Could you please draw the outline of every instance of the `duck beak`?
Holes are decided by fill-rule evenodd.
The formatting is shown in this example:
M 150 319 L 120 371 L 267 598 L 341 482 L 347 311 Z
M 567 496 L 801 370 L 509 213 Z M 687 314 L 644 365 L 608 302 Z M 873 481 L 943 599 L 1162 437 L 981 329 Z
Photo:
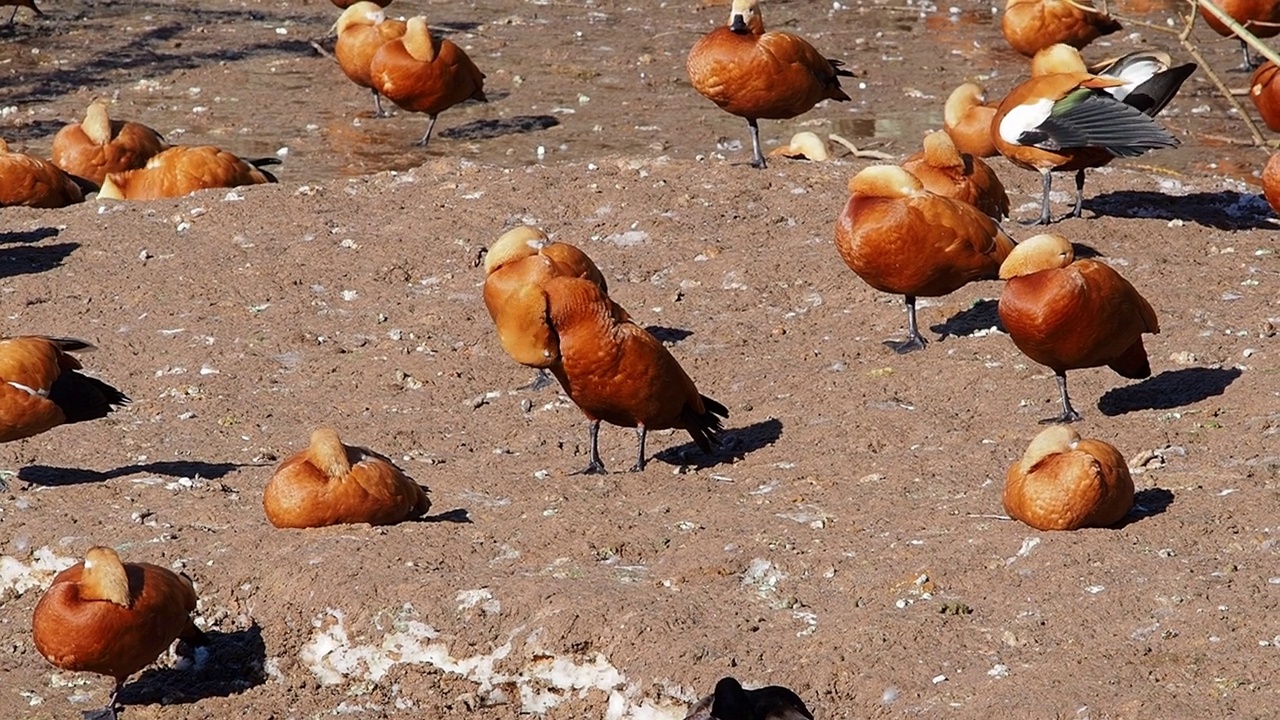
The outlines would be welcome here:
M 733 14 L 730 26 L 730 31 L 737 33 L 744 33 L 748 31 L 748 28 L 744 16 L 741 14 Z

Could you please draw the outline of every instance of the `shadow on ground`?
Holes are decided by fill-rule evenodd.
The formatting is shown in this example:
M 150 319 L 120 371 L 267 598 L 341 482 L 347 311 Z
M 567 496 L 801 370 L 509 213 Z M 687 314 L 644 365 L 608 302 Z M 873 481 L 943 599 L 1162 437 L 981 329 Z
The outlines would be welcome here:
M 265 668 L 266 651 L 261 629 L 255 622 L 247 629 L 226 633 L 208 630 L 209 644 L 196 650 L 202 658 L 194 665 L 182 668 L 155 668 L 145 671 L 136 681 L 126 684 L 119 696 L 119 702 L 124 705 L 179 704 L 194 703 L 207 698 L 233 696 L 262 684 L 266 678 Z M 191 648 L 185 648 L 182 653 L 190 655 Z
M 721 436 L 721 446 L 712 448 L 711 454 L 703 453 L 695 443 L 690 442 L 664 450 L 654 455 L 653 459 L 675 465 L 685 465 L 700 468 L 710 467 L 743 458 L 750 453 L 773 444 L 782 436 L 782 422 L 776 419 L 771 418 L 744 427 L 727 429 Z
M 1173 371 L 1167 371 L 1136 384 L 1112 389 L 1103 394 L 1098 401 L 1098 407 L 1106 416 L 1115 416 L 1139 410 L 1152 409 L 1156 410 L 1183 407 L 1224 393 L 1227 387 L 1243 373 L 1237 368 L 1187 368 Z
M 943 322 L 938 324 L 931 325 L 930 330 L 941 335 L 941 339 L 968 336 L 979 331 L 994 328 L 1001 332 L 1005 332 L 998 315 L 998 300 L 992 299 L 983 299 L 975 302 L 973 306 L 957 313 Z
M 1251 229 L 1276 229 L 1276 225 L 1268 219 L 1273 215 L 1264 197 L 1257 194 L 1246 194 L 1234 191 L 1201 192 L 1173 197 L 1159 192 L 1122 190 L 1098 195 L 1085 201 L 1084 207 L 1102 216 L 1170 220 L 1176 219 L 1222 230 Z
M 107 471 L 102 471 L 34 465 L 22 468 L 17 475 L 21 481 L 47 487 L 56 487 L 101 482 L 120 477 L 136 474 L 155 474 L 178 478 L 185 477 L 192 478 L 219 479 L 242 467 L 252 467 L 252 464 L 212 463 L 193 461 L 163 461 L 122 467 Z
M 1129 512 L 1117 527 L 1125 527 L 1149 517 L 1161 514 L 1167 510 L 1174 502 L 1174 494 L 1169 490 L 1162 488 L 1147 488 L 1135 493 L 1133 505 Z

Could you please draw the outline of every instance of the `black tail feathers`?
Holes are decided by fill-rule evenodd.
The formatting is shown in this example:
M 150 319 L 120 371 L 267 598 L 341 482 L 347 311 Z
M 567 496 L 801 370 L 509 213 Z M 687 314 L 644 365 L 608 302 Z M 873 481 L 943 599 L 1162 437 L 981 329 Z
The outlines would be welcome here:
M 53 384 L 50 390 L 49 400 L 59 407 L 65 416 L 67 424 L 103 418 L 115 408 L 129 403 L 130 399 L 119 390 L 98 379 L 73 371 L 64 371 Z M 64 349 L 74 349 L 65 346 Z
M 687 430 L 694 441 L 704 453 L 710 453 L 712 446 L 717 446 L 721 443 L 719 436 L 723 429 L 722 419 L 727 419 L 730 413 L 724 405 L 704 395 L 699 395 L 706 411 L 701 414 L 694 414 L 691 410 L 687 410 Z

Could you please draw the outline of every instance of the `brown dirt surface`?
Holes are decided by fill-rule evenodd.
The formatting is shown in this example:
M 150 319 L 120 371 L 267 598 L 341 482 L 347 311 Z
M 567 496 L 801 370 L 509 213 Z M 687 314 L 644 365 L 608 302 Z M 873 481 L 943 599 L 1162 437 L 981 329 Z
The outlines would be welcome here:
M 105 703 L 110 680 L 52 669 L 32 646 L 30 614 L 52 574 L 95 544 L 112 544 L 127 559 L 181 568 L 195 580 L 213 646 L 193 669 L 166 658 L 126 686 L 124 719 L 415 717 L 675 719 L 722 675 L 794 688 L 819 717 L 1270 718 L 1280 704 L 1280 403 L 1277 232 L 1253 178 L 1267 154 L 1222 140 L 1248 136 L 1201 72 L 1160 117 L 1185 145 L 1089 173 L 1085 216 L 1054 227 L 1120 270 L 1157 308 L 1162 333 L 1145 339 L 1155 376 L 1129 382 L 1102 368 L 1070 373 L 1082 434 L 1114 443 L 1135 467 L 1136 508 L 1121 528 L 1047 534 L 999 517 L 1004 473 L 1058 405 L 1052 374 L 1024 358 L 996 326 L 994 281 L 920 304 L 928 349 L 899 357 L 880 344 L 904 332 L 902 300 L 872 290 L 841 263 L 832 241 L 848 178 L 867 163 L 842 154 L 825 164 L 777 160 L 764 172 L 750 169 L 747 128 L 691 91 L 682 66 L 692 41 L 724 19 L 725 8 L 697 2 L 396 1 L 392 14 L 422 12 L 486 71 L 490 101 L 444 112 L 428 152 L 412 146 L 426 118 L 371 119 L 370 98 L 312 46 L 338 14 L 328 1 L 41 2 L 45 15 L 0 30 L 0 135 L 36 154 L 96 96 L 111 98 L 114 116 L 147 122 L 178 143 L 213 143 L 250 158 L 286 151 L 278 185 L 202 192 L 179 200 L 0 211 L 0 331 L 85 337 L 99 346 L 84 365 L 135 400 L 105 420 L 65 427 L 4 447 L 3 466 L 18 472 L 0 501 L 0 718 L 64 718 Z M 664 341 L 704 392 L 730 408 L 726 447 L 704 458 L 680 431 L 653 433 L 647 470 L 585 478 L 586 420 L 558 389 L 519 390 L 533 375 L 503 354 L 481 301 L 483 247 L 514 223 L 534 223 L 587 251 L 605 272 L 614 298 Z M 826 104 L 792 122 L 762 122 L 768 150 L 805 127 L 902 157 L 913 151 L 953 85 L 979 75 L 997 98 L 1025 72 L 1025 62 L 1005 47 L 989 4 L 774 2 L 764 5 L 766 25 L 802 34 L 853 70 L 850 104 Z M 272 469 L 322 424 L 391 457 L 432 492 L 428 522 L 279 532 L 265 521 L 260 501 Z M 1134 26 L 1085 52 L 1090 59 L 1154 45 L 1183 57 L 1173 37 Z M 1037 212 L 1039 178 L 997 159 L 1019 218 Z M 610 469 L 630 466 L 633 432 L 605 426 L 601 450 Z M 1216 68 L 1238 62 L 1237 45 L 1197 31 Z M 1058 179 L 1054 215 L 1068 209 L 1070 179 Z M 1120 5 L 1158 21 L 1168 9 Z

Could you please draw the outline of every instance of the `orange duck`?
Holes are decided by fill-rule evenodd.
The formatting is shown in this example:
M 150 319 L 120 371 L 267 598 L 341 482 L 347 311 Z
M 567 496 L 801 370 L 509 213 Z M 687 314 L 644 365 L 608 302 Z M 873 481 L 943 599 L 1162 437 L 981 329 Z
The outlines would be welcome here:
M 1280 216 L 1280 151 L 1272 154 L 1262 173 L 1262 181 L 1265 198 L 1276 213 Z
M 1122 29 L 1120 24 L 1108 15 L 1082 0 L 1007 0 L 1001 23 L 1003 33 L 1012 48 L 1023 55 L 1030 57 L 1045 47 L 1060 43 L 1080 49 L 1099 37 L 1113 33 Z
M 1063 425 L 1055 425 L 1045 429 L 1031 442 L 1021 460 L 1008 469 L 1002 504 L 1010 516 L 1038 530 L 1073 530 L 1086 527 L 1110 527 L 1122 520 L 1131 508 L 1134 500 L 1134 486 L 1125 460 L 1116 448 L 1100 439 L 1083 439 L 1072 429 Z
M 1215 0 L 1215 4 L 1223 11 L 1257 38 L 1269 38 L 1280 34 L 1280 0 Z M 1222 37 L 1232 37 L 1236 34 L 1202 5 L 1197 3 L 1201 16 L 1212 29 Z M 1240 42 L 1244 60 L 1243 70 L 1253 68 L 1253 60 L 1250 56 L 1248 43 L 1241 37 Z
M 375 103 L 375 117 L 386 117 L 379 94 L 370 73 L 371 62 L 378 49 L 388 42 L 402 37 L 406 30 L 406 23 L 398 20 L 387 19 L 384 11 L 376 3 L 365 1 L 349 4 L 336 22 L 337 34 L 335 55 L 342 70 L 351 81 L 362 87 L 369 88 L 373 95 Z
M 363 448 L 344 445 L 334 430 L 318 429 L 312 433 L 309 447 L 284 460 L 279 466 L 266 487 L 263 502 L 267 519 L 277 528 L 307 528 L 352 523 L 387 525 L 422 517 L 431 506 L 423 488 L 404 475 L 401 470 L 384 457 Z
M 1251 78 L 1249 95 L 1265 123 L 1273 131 L 1280 132 L 1280 69 L 1273 63 L 1269 61 L 1260 66 L 1253 74 Z
M 429 114 L 428 127 L 418 145 L 427 146 L 438 114 L 468 99 L 487 102 L 483 89 L 484 76 L 462 49 L 447 39 L 438 40 L 431 35 L 425 17 L 414 17 L 407 21 L 404 37 L 384 43 L 372 57 L 370 73 L 375 89 L 405 110 Z
M 24 7 L 30 10 L 37 16 L 42 16 L 43 14 L 36 6 L 34 0 L 0 0 L 0 6 L 11 5 L 14 9 L 8 22 L 9 25 L 12 25 L 16 17 L 17 10 Z
M 340 9 L 345 10 L 361 2 L 366 2 L 370 0 L 331 0 L 334 5 Z M 380 7 L 385 7 L 390 4 L 393 0 L 372 0 L 372 3 Z
M 596 283 L 576 277 L 553 277 L 539 287 L 545 302 L 543 316 L 530 318 L 529 332 L 555 336 L 560 354 L 549 367 L 567 394 L 589 419 L 590 463 L 581 473 L 594 474 L 607 472 L 598 452 L 598 436 L 601 420 L 622 427 L 637 427 L 638 453 L 633 473 L 644 469 L 647 431 L 674 428 L 685 429 L 704 452 L 709 452 L 722 428 L 721 419 L 728 417 L 728 410 L 719 402 L 700 394 L 690 378 L 660 341 L 628 319 L 619 319 L 615 307 Z
M 8 144 L 0 138 L 0 207 L 26 206 L 38 208 L 59 208 L 83 201 L 83 193 L 74 180 L 54 164 L 36 157 L 10 151 Z
M 231 153 L 212 146 L 174 146 L 150 158 L 142 168 L 107 174 L 98 195 L 99 199 L 140 200 L 181 197 L 201 189 L 234 187 L 246 185 L 277 182 L 274 176 L 257 165 L 278 164 L 278 160 L 271 158 L 245 161 Z
M 824 99 L 847 101 L 851 98 L 840 88 L 839 76 L 852 76 L 840 68 L 842 62 L 826 58 L 804 39 L 785 32 L 765 32 L 758 0 L 733 0 L 729 24 L 713 30 L 698 41 L 688 55 L 686 69 L 694 88 L 726 112 L 748 119 L 753 146 L 753 167 L 762 168 L 766 166 L 759 139 L 758 119 L 789 119 L 805 113 Z
M 916 177 L 902 167 L 884 165 L 865 168 L 848 182 L 851 196 L 836 224 L 835 245 L 847 265 L 871 286 L 879 291 L 904 295 L 910 332 L 906 341 L 884 343 L 900 354 L 925 348 L 926 341 L 917 328 L 915 298 L 944 296 L 975 280 L 996 279 L 1001 264 L 1015 245 L 992 218 L 968 203 L 930 193 Z
M 978 84 L 967 82 L 957 87 L 948 98 L 944 108 L 944 129 L 951 138 L 959 151 L 981 158 L 992 157 L 998 155 L 991 134 L 992 120 L 996 111 L 996 105 L 986 103 L 985 92 Z
M 540 320 L 546 311 L 541 285 L 553 277 L 577 277 L 595 283 L 607 297 L 607 282 L 598 268 L 584 252 L 569 243 L 550 242 L 542 230 L 528 226 L 519 226 L 505 233 L 489 248 L 485 262 L 486 276 L 483 297 L 504 349 L 517 362 L 540 370 L 539 376 L 528 389 L 538 389 L 551 381 L 545 371 L 560 354 L 555 333 Z M 615 317 L 622 322 L 630 318 L 625 311 L 610 300 Z
M 926 189 L 936 194 L 969 203 L 991 217 L 1000 220 L 1008 215 L 1011 203 L 1001 182 L 989 165 L 977 157 L 959 152 L 949 135 L 941 130 L 927 134 L 924 140 L 924 150 L 909 157 L 902 163 L 902 167 L 918 178 Z
M 142 168 L 150 158 L 170 147 L 156 131 L 144 125 L 131 122 L 113 121 L 108 117 L 106 101 L 96 100 L 89 105 L 84 121 L 65 126 L 55 135 L 52 146 L 52 162 L 64 171 L 96 186 L 101 185 L 107 173 Z
M 116 551 L 105 547 L 93 547 L 87 551 L 84 561 L 60 572 L 35 608 L 32 623 L 35 647 L 51 664 L 63 670 L 95 673 L 115 678 L 116 685 L 106 709 L 85 715 L 96 720 L 114 720 L 117 697 L 127 678 L 151 663 L 178 638 L 194 646 L 206 646 L 208 639 L 189 616 L 196 609 L 197 597 L 190 580 L 165 568 L 145 563 L 122 563 Z
M 22 336 L 0 340 L 0 442 L 8 442 L 33 436 L 60 425 L 102 418 L 115 409 L 131 402 L 123 393 L 102 381 L 81 373 L 82 363 L 69 353 L 92 350 L 94 346 L 81 340 L 38 336 Z
M 998 305 L 1000 320 L 1022 354 L 1054 371 L 1060 392 L 1062 413 L 1041 423 L 1069 423 L 1081 419 L 1068 399 L 1066 371 L 1106 365 L 1127 379 L 1148 378 L 1152 373 L 1142 339 L 1144 333 L 1159 333 L 1158 321 L 1153 309 L 1131 284 L 1108 265 L 1089 259 L 1075 260 L 1071 243 L 1062 236 L 1043 234 L 1021 242 L 1000 267 L 1000 278 L 1007 280 Z
M 1159 70 L 1159 63 L 1137 62 L 1134 55 L 1119 59 L 1104 75 L 1089 74 L 1077 51 L 1060 45 L 1044 49 L 1032 61 L 1032 77 L 1015 87 L 1001 103 L 992 122 L 992 136 L 998 151 L 1016 165 L 1043 174 L 1042 212 L 1038 224 L 1050 223 L 1049 200 L 1053 171 L 1076 171 L 1076 200 L 1071 217 L 1081 217 L 1085 169 L 1105 165 L 1116 157 L 1135 157 L 1155 148 L 1176 147 L 1180 142 L 1154 121 L 1153 116 L 1165 106 L 1196 66 L 1191 64 Z

